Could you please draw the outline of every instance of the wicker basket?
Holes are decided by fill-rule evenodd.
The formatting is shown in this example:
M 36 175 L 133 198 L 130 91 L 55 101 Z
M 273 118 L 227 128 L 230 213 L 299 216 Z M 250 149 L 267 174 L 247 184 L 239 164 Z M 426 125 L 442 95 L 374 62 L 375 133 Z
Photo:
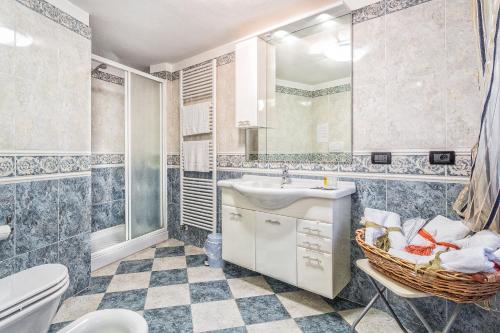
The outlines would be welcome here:
M 356 232 L 356 240 L 368 259 L 375 269 L 381 272 L 385 275 L 401 283 L 417 290 L 431 294 L 459 303 L 473 303 L 491 298 L 500 290 L 500 282 L 491 282 L 481 283 L 473 280 L 471 275 L 467 274 L 442 270 L 434 270 L 426 268 L 417 267 L 412 263 L 390 255 L 387 252 L 373 246 L 367 245 L 364 240 L 364 229 L 358 229 Z

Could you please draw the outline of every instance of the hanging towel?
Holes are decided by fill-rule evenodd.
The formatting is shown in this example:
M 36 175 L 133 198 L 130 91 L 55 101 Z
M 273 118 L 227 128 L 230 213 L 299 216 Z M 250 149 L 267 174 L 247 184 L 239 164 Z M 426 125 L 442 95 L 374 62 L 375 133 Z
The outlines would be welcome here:
M 381 239 L 384 235 L 388 234 L 389 244 L 383 245 L 384 249 L 388 250 L 390 246 L 391 248 L 400 249 L 404 248 L 407 244 L 405 237 L 402 232 L 400 216 L 396 213 L 370 208 L 365 208 L 364 217 L 361 223 L 366 225 L 365 236 L 365 242 L 370 245 L 376 245 L 377 241 Z
M 184 141 L 183 145 L 184 171 L 210 172 L 209 155 L 209 147 L 210 141 L 207 140 L 203 141 Z
M 182 132 L 184 136 L 193 135 L 199 134 L 210 133 L 210 129 L 209 118 L 211 102 L 205 102 L 203 103 L 199 103 L 186 106 L 182 108 L 183 117 L 182 126 Z
M 452 242 L 461 248 L 466 248 L 482 246 L 496 250 L 500 248 L 500 236 L 496 233 L 489 230 L 483 230 L 469 237 Z
M 423 265 L 427 264 L 434 259 L 434 255 L 424 256 L 417 255 L 415 254 L 409 253 L 403 250 L 399 250 L 391 248 L 388 252 L 391 255 L 402 259 L 410 262 L 414 264 Z
M 438 256 L 440 265 L 444 270 L 466 273 L 471 274 L 481 272 L 492 273 L 496 271 L 495 267 L 493 250 L 485 247 L 473 247 L 471 248 L 457 250 L 453 250 L 442 253 Z
M 414 218 L 408 220 L 404 222 L 402 226 L 403 232 L 407 241 L 408 244 L 412 243 L 411 242 L 418 233 L 419 230 L 423 228 L 427 221 L 426 219 L 418 218 Z
M 423 227 L 404 250 L 410 253 L 422 255 L 429 255 L 434 254 L 440 251 L 444 251 L 449 248 L 458 249 L 459 247 L 451 243 L 452 242 L 465 237 L 470 232 L 469 228 L 460 221 L 455 221 L 442 216 L 438 215 Z

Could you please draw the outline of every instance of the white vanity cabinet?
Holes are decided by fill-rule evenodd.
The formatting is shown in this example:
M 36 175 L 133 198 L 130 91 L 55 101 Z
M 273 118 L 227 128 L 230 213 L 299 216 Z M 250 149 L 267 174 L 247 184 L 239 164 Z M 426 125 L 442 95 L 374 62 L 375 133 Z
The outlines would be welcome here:
M 353 188 L 333 198 L 317 197 L 305 197 L 279 209 L 266 209 L 256 204 L 235 187 L 231 187 L 231 181 L 221 181 L 222 197 L 222 254 L 224 260 L 256 271 L 263 274 L 327 297 L 333 298 L 346 286 L 350 279 L 350 216 L 351 200 L 350 196 L 355 190 L 352 183 L 346 185 Z

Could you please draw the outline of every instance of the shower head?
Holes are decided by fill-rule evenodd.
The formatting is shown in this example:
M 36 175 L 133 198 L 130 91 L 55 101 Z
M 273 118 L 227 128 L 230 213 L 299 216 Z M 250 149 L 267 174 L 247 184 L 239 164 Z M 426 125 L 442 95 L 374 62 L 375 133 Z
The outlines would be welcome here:
M 103 63 L 100 64 L 92 70 L 92 74 L 96 73 L 101 69 L 106 69 L 107 67 L 107 65 Z

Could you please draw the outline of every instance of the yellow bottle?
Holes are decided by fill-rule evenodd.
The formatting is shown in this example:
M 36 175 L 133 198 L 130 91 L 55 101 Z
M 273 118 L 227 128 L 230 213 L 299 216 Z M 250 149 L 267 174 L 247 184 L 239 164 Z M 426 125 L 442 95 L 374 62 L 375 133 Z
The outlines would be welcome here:
M 328 178 L 329 177 L 325 176 L 323 178 L 323 187 L 326 188 L 328 187 Z

